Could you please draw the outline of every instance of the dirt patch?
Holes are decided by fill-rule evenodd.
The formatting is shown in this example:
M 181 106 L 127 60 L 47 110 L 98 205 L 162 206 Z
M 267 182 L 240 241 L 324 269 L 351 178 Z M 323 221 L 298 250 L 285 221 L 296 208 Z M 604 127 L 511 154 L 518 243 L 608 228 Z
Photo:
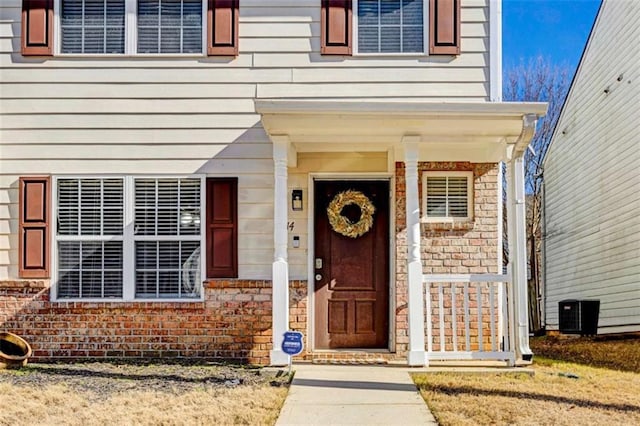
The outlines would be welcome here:
M 535 356 L 539 356 L 589 365 L 640 373 L 640 338 L 635 336 L 607 337 L 602 336 L 594 337 L 559 337 L 545 336 L 530 339 L 530 344 Z
M 0 370 L 0 391 L 3 407 L 0 411 L 0 425 L 60 424 L 71 425 L 120 424 L 162 424 L 171 425 L 194 424 L 274 424 L 287 392 L 289 377 L 285 370 L 252 368 L 222 364 L 190 365 L 166 364 L 117 364 L 97 362 L 77 364 L 31 364 L 19 370 Z
M 426 401 L 441 425 L 511 424 L 562 425 L 589 424 L 640 424 L 640 374 L 591 367 L 572 363 L 566 363 L 537 357 L 534 365 L 535 375 L 521 374 L 495 374 L 431 373 L 414 375 L 414 379 Z

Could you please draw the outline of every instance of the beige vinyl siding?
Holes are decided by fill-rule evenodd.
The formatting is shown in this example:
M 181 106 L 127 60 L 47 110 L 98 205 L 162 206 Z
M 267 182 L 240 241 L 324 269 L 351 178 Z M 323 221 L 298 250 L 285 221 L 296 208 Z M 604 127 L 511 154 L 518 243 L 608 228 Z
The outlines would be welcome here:
M 205 174 L 211 176 L 239 176 L 239 276 L 244 279 L 270 279 L 273 256 L 273 175 L 272 146 L 254 109 L 254 98 L 349 99 L 355 101 L 489 101 L 489 0 L 463 0 L 462 23 L 462 53 L 459 57 L 399 56 L 336 57 L 320 55 L 320 0 L 242 0 L 240 14 L 240 53 L 238 57 L 74 56 L 47 58 L 24 58 L 20 53 L 21 0 L 4 0 L 0 2 L 0 279 L 17 278 L 17 178 L 27 174 Z M 292 214 L 301 230 L 301 249 L 290 249 L 291 279 L 307 278 L 306 210 L 302 218 Z M 293 174 L 290 186 L 307 188 L 306 178 Z
M 558 302 L 565 299 L 599 299 L 601 303 L 599 333 L 640 330 L 640 140 L 638 133 L 640 95 L 639 82 L 640 48 L 636 41 L 640 39 L 640 4 L 632 2 L 605 1 L 559 123 L 545 165 L 546 235 L 546 320 L 548 329 L 559 329 Z

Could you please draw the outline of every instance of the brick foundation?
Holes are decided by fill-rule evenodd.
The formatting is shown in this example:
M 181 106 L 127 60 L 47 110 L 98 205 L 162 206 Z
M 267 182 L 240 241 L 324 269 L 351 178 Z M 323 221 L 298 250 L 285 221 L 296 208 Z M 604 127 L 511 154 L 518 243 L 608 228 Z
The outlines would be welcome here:
M 49 281 L 0 281 L 0 328 L 20 335 L 30 343 L 34 351 L 33 361 L 54 361 L 96 358 L 126 358 L 130 359 L 173 358 L 224 360 L 264 365 L 269 363 L 269 352 L 272 346 L 271 321 L 271 281 L 217 280 L 206 282 L 204 290 L 204 302 L 53 302 L 49 300 Z M 290 315 L 292 328 L 306 333 L 307 281 L 291 281 L 290 286 Z

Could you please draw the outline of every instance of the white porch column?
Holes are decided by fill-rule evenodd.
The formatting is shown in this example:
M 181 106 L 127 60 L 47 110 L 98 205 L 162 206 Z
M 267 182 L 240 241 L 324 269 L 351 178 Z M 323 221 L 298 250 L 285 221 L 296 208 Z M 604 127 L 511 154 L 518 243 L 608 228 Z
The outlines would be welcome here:
M 270 355 L 270 364 L 279 366 L 288 364 L 288 356 L 281 349 L 284 332 L 288 330 L 289 324 L 288 256 L 287 249 L 288 238 L 287 229 L 288 211 L 287 182 L 288 178 L 287 165 L 287 160 L 290 142 L 288 136 L 272 136 L 274 168 L 274 175 L 275 179 L 274 186 L 274 261 L 272 265 L 272 322 L 273 346 Z
M 417 163 L 418 159 L 418 147 L 419 137 L 411 136 L 404 136 L 403 141 L 405 156 L 405 179 L 406 213 L 407 245 L 408 249 L 407 268 L 409 345 L 408 360 L 408 366 L 424 366 L 428 363 L 425 350 L 424 310 L 423 273 L 420 252 L 420 221 L 418 175 Z
M 510 296 L 512 309 L 511 322 L 513 329 L 513 343 L 517 360 L 530 361 L 533 355 L 529 347 L 527 272 L 526 227 L 526 209 L 524 171 L 524 160 L 522 152 L 517 152 L 507 164 L 507 213 L 509 256 L 509 267 L 512 279 L 512 291 Z

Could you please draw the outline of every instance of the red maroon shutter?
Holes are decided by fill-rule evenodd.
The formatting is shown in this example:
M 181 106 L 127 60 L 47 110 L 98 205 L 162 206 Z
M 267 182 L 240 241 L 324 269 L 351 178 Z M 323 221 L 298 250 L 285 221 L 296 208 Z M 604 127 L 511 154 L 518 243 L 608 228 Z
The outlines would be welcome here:
M 22 5 L 22 30 L 21 53 L 25 56 L 53 56 L 53 0 L 23 0 Z
M 238 277 L 237 246 L 237 178 L 207 178 L 207 185 L 207 277 L 212 278 L 234 278 Z
M 41 177 L 20 177 L 19 182 L 19 277 L 24 278 L 49 278 L 49 247 L 50 185 L 50 176 Z
M 329 55 L 352 55 L 352 0 L 322 0 L 321 17 L 321 53 Z
M 429 53 L 435 55 L 441 54 L 444 55 L 456 55 L 460 53 L 460 0 L 430 0 L 430 18 L 429 22 L 430 34 L 429 38 L 430 42 L 430 46 Z
M 207 54 L 210 56 L 234 56 L 238 55 L 239 6 L 239 0 L 208 0 L 207 25 Z

